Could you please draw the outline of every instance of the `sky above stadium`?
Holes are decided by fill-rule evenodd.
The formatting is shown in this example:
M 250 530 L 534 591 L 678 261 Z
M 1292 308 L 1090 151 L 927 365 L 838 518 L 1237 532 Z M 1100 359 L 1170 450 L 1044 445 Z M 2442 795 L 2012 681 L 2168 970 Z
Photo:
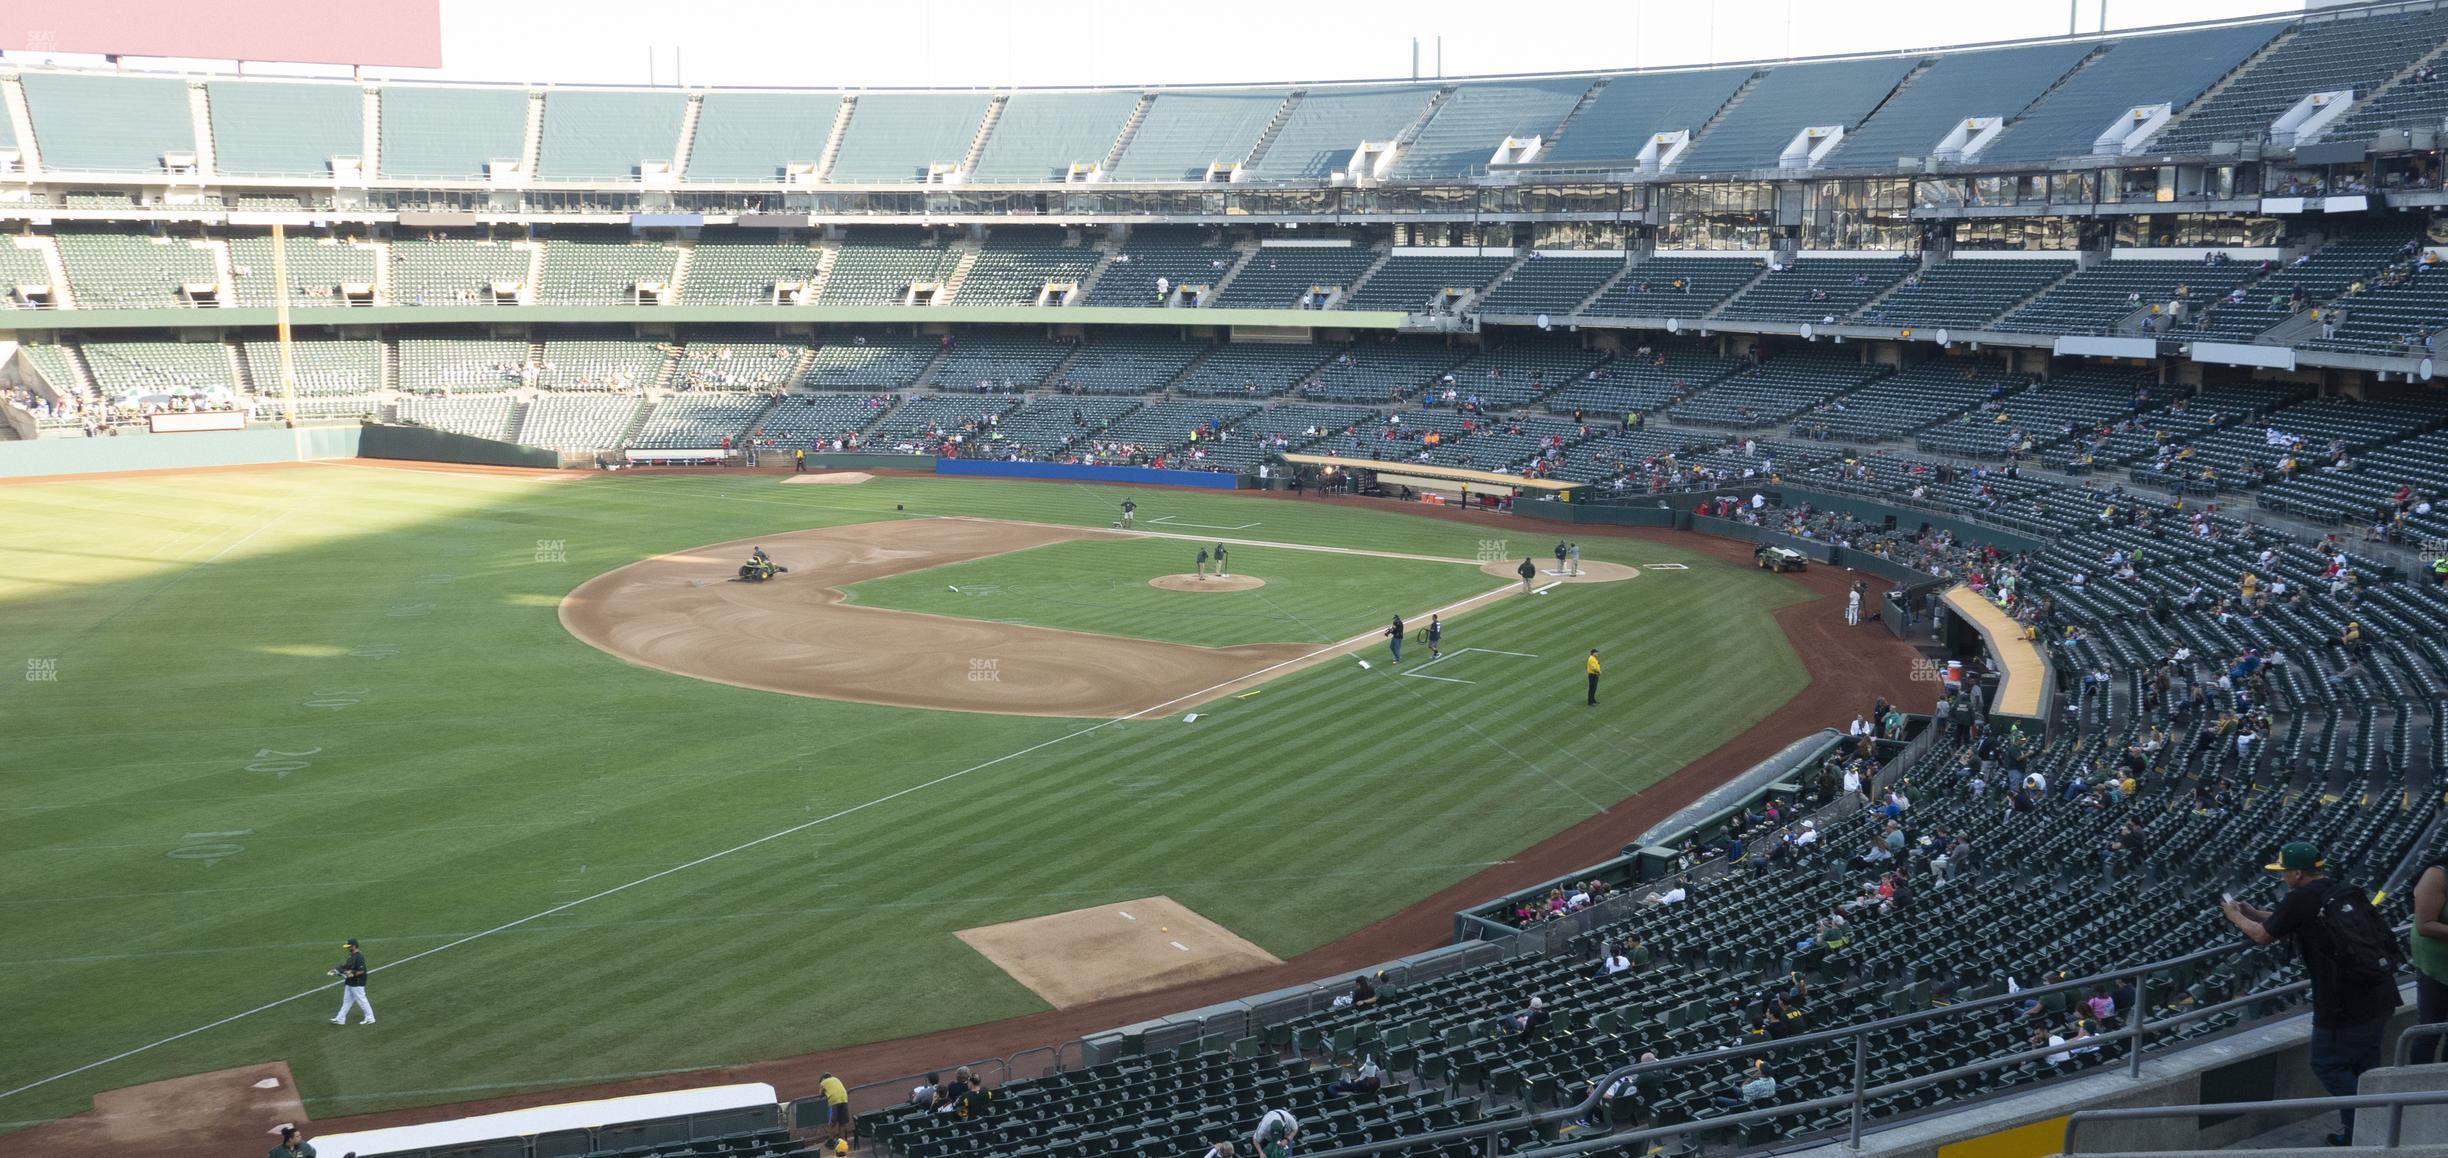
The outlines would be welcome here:
M 1489 0 L 1212 5 L 1120 0 L 1013 2 L 1006 0 L 735 0 L 717 5 L 674 4 L 667 0 L 587 0 L 583 3 L 443 0 L 444 69 L 405 75 L 530 82 L 673 83 L 673 49 L 684 81 L 694 84 L 845 86 L 1083 85 L 1409 77 L 1413 36 L 1420 39 L 1420 76 L 1436 75 L 1436 40 L 1441 35 L 1447 76 L 1662 66 L 1844 52 L 1909 49 L 2065 33 L 2070 12 L 2064 0 L 1604 0 L 1528 10 Z M 2076 0 L 2073 6 L 2082 31 L 2098 29 L 2104 2 L 2109 29 L 2302 10 L 2302 0 Z

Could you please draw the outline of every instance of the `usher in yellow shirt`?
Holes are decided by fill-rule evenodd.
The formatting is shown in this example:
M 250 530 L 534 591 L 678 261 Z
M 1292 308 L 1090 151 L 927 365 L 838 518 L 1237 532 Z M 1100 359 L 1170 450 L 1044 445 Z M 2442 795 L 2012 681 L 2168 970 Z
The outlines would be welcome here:
M 1587 658 L 1587 672 L 1593 675 L 1600 674 L 1601 668 L 1599 659 L 1594 655 Z

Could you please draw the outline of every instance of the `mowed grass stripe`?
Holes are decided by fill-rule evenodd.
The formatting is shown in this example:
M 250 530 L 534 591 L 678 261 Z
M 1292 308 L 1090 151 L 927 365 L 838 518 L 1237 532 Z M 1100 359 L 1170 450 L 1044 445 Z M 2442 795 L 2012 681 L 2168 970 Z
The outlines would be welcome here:
M 85 571 L 71 587 L 0 588 L 0 653 L 63 638 L 62 683 L 11 686 L 12 751 L 23 767 L 0 814 L 0 848 L 120 846 L 0 861 L 0 907 L 17 965 L 0 966 L 0 1021 L 12 1026 L 4 1089 L 209 1022 L 313 983 L 345 935 L 366 937 L 378 965 L 1074 730 L 1080 721 L 926 713 L 767 695 L 630 668 L 562 634 L 553 604 L 585 577 L 647 555 L 810 526 L 958 512 L 1101 527 L 1126 492 L 1149 514 L 1255 527 L 1232 536 L 1470 558 L 1492 532 L 1388 511 L 1197 494 L 893 478 L 852 488 L 781 487 L 753 477 L 620 478 L 563 484 L 338 469 L 202 476 L 78 496 L 93 512 L 13 524 L 47 581 L 100 538 L 128 556 L 120 573 Z M 1469 686 L 1403 679 L 1341 659 L 1267 684 L 1260 696 L 1123 724 L 376 976 L 383 1033 L 338 1037 L 319 999 L 297 1003 L 10 1099 L 11 1121 L 75 1111 L 92 1090 L 274 1056 L 291 1059 L 306 1097 L 348 1113 L 448 1096 L 412 1092 L 535 1083 L 792 1053 L 1028 1012 L 1041 1004 L 949 934 L 956 929 L 1165 891 L 1285 956 L 1359 927 L 1589 814 L 1548 776 L 1602 802 L 1633 782 L 1624 738 L 1580 713 L 1576 650 L 1599 645 L 1686 657 L 1654 678 L 1610 658 L 1608 718 L 1655 751 L 1704 751 L 1747 721 L 1744 696 L 1798 670 L 1777 636 L 1722 630 L 1793 598 L 1793 587 L 1654 544 L 1591 543 L 1584 557 L 1689 562 L 1699 571 L 1504 601 L 1455 621 L 1456 643 L 1540 653 L 1540 661 L 1461 660 Z M 170 857 L 191 831 L 254 829 L 238 852 L 209 862 Z M 323 749 L 286 777 L 242 770 L 260 747 Z M 325 710 L 303 706 L 315 688 L 362 686 L 362 701 Z M 169 598 L 119 610 L 186 568 Z M 178 984 L 128 987 L 131 970 L 176 975 Z M 536 562 L 537 540 L 558 540 L 566 563 Z M 368 642 L 399 645 L 386 660 L 347 655 Z M 1541 755 L 1534 775 L 1496 746 Z M 258 530 L 208 568 L 193 563 Z M 1546 553 L 1517 534 L 1506 554 Z

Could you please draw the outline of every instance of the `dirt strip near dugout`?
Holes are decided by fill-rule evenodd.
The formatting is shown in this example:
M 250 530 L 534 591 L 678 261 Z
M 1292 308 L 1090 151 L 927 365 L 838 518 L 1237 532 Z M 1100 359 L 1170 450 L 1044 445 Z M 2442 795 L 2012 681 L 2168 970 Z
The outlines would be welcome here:
M 1867 579 L 1873 598 L 1892 584 L 1860 573 L 1816 567 L 1782 577 L 1817 596 L 1773 613 L 1809 676 L 1809 684 L 1758 723 L 1665 779 L 1500 864 L 1487 868 L 1411 906 L 1278 966 L 1170 989 L 899 1039 L 681 1074 L 488 1099 L 456 1105 L 372 1114 L 317 1123 L 318 1131 L 361 1130 L 584 1099 L 746 1081 L 770 1082 L 788 1099 L 814 1094 L 819 1074 L 836 1071 L 854 1085 L 1028 1049 L 1252 994 L 1346 974 L 1450 942 L 1453 912 L 1614 857 L 1621 844 L 1813 729 L 1843 726 L 1852 714 L 1868 711 L 1874 696 L 1917 708 L 1931 693 L 1909 679 L 1915 650 L 1874 623 L 1853 629 L 1843 622 L 1844 594 L 1854 580 Z M 1751 567 L 1751 544 L 1698 534 L 1645 528 L 1572 527 L 1492 513 L 1404 505 L 1394 509 L 1483 526 L 1542 544 L 1550 537 L 1652 541 L 1707 555 L 1733 565 Z M 1268 492 L 1263 500 L 1389 508 L 1374 500 L 1303 498 Z M 19 1136 L 0 1139 L 0 1158 L 13 1156 Z

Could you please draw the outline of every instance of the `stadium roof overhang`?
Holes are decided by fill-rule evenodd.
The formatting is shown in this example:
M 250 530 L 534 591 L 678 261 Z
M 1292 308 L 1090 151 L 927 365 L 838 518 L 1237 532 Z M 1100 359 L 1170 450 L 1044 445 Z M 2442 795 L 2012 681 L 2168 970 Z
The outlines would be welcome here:
M 1509 490 L 1534 490 L 1558 492 L 1576 489 L 1589 484 L 1546 479 L 1535 479 L 1495 472 L 1430 464 L 1308 454 L 1288 454 L 1283 456 L 1286 461 L 1297 465 L 1344 470 L 1361 470 Z

